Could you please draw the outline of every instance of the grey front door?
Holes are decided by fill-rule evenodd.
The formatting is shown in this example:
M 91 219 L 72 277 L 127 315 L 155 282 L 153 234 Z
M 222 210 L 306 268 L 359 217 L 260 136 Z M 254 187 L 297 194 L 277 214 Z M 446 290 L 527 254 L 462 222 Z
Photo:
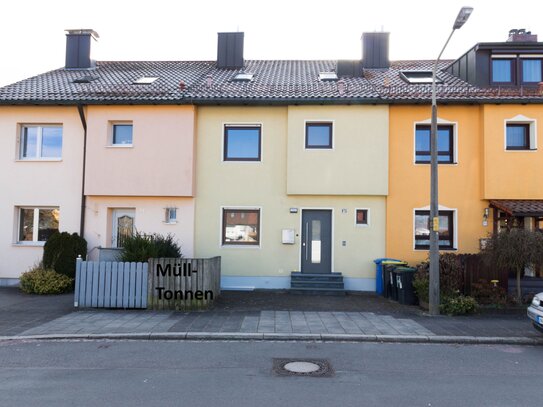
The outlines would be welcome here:
M 331 232 L 332 210 L 302 210 L 302 254 L 301 269 L 302 273 L 331 273 Z

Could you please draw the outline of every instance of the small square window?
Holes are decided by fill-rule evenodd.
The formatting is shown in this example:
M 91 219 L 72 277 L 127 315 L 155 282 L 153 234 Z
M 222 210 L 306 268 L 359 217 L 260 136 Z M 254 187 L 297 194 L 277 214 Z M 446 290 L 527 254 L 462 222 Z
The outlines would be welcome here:
M 259 245 L 260 241 L 260 210 L 236 209 L 223 209 L 222 243 L 224 245 Z
M 306 130 L 305 147 L 308 149 L 332 149 L 332 123 L 306 123 Z
M 24 125 L 21 127 L 20 144 L 20 151 L 19 155 L 20 159 L 33 159 L 37 160 L 44 159 L 60 159 L 62 156 L 62 126 L 40 125 Z
M 492 59 L 492 82 L 498 84 L 510 84 L 514 82 L 514 59 L 503 59 Z
M 224 146 L 223 159 L 226 161 L 261 161 L 261 126 L 226 126 L 224 133 Z
M 19 208 L 18 231 L 18 242 L 45 242 L 54 233 L 59 231 L 59 208 Z
M 355 225 L 360 226 L 368 226 L 369 224 L 369 209 L 356 209 L 355 212 Z
M 115 145 L 128 145 L 126 146 L 132 145 L 133 141 L 133 124 L 114 124 L 113 129 L 112 144 Z
M 430 218 L 430 211 L 424 210 L 417 210 L 415 213 L 415 249 L 424 250 L 429 249 L 430 239 L 430 226 L 429 222 Z M 444 210 L 439 212 L 439 249 L 454 249 L 454 225 L 453 223 L 454 211 L 448 211 Z
M 171 207 L 169 208 L 165 208 L 165 223 L 174 224 L 172 223 L 177 223 L 177 208 Z
M 438 163 L 454 163 L 454 134 L 452 125 L 438 125 L 438 147 Z M 430 144 L 430 140 L 431 126 L 427 125 L 416 125 L 415 144 L 415 162 L 425 164 L 430 163 L 431 159 Z
M 516 124 L 508 123 L 506 126 L 506 150 L 530 150 L 530 124 Z

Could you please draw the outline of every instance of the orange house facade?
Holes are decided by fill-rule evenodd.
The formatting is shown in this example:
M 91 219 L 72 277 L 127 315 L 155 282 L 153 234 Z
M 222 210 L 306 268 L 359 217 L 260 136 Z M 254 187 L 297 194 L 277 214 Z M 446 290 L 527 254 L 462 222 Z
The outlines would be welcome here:
M 442 152 L 447 148 L 440 148 L 439 185 L 440 225 L 442 238 L 440 244 L 442 250 L 460 253 L 475 253 L 480 250 L 481 240 L 507 224 L 507 220 L 517 222 L 516 227 L 539 228 L 538 200 L 543 199 L 543 151 L 536 146 L 542 136 L 540 123 L 543 119 L 543 109 L 537 105 L 509 104 L 484 104 L 480 105 L 466 105 L 440 106 L 438 110 L 438 132 L 449 144 L 448 155 Z M 390 107 L 389 194 L 387 201 L 387 256 L 406 260 L 413 264 L 425 260 L 428 252 L 425 239 L 427 214 L 430 198 L 430 171 L 425 149 L 430 116 L 430 106 L 395 105 Z M 518 126 L 527 130 L 530 148 L 521 149 L 508 146 L 508 133 L 514 132 Z M 531 205 L 531 209 L 515 216 L 515 205 Z

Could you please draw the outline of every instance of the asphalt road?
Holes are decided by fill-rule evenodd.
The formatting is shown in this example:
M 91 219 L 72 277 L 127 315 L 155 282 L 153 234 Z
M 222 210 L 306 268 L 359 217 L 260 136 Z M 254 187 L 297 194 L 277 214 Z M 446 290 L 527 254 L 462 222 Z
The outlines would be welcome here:
M 396 406 L 531 406 L 540 404 L 543 347 L 349 343 L 235 342 L 102 341 L 14 342 L 0 342 L 0 407 L 19 406 L 207 406 Z M 272 358 L 326 358 L 335 371 L 333 377 L 280 377 L 272 371 Z

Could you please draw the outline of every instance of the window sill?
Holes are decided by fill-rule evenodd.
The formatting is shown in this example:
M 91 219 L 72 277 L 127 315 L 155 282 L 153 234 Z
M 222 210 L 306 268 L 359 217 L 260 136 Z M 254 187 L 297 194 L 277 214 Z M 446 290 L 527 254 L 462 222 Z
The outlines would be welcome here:
M 62 160 L 62 158 L 34 158 L 26 159 L 20 158 L 15 160 L 17 162 L 61 162 Z
M 230 249 L 228 248 L 237 249 L 261 249 L 261 247 L 260 245 L 240 244 L 221 244 L 221 249 Z
M 121 148 L 133 148 L 133 144 L 121 144 L 117 145 L 107 145 L 106 148 L 114 148 L 112 149 Z
M 367 228 L 371 226 L 368 224 L 355 224 L 355 227 L 360 228 Z
M 444 165 L 447 166 L 453 166 L 458 165 L 458 162 L 442 162 L 438 163 L 438 166 Z M 414 165 L 419 166 L 426 166 L 432 164 L 429 162 L 414 162 Z
M 539 150 L 535 149 L 509 149 L 507 148 L 503 151 L 508 152 L 515 152 L 519 153 L 528 152 L 536 152 Z
M 175 221 L 168 221 L 170 222 L 163 221 L 162 223 L 166 225 L 175 225 L 179 222 Z
M 455 248 L 439 248 L 439 251 L 456 251 L 459 249 Z M 412 250 L 417 251 L 429 251 L 429 247 L 425 248 L 415 248 Z
M 45 242 L 15 242 L 17 243 L 12 243 L 12 247 L 43 247 L 45 244 Z

